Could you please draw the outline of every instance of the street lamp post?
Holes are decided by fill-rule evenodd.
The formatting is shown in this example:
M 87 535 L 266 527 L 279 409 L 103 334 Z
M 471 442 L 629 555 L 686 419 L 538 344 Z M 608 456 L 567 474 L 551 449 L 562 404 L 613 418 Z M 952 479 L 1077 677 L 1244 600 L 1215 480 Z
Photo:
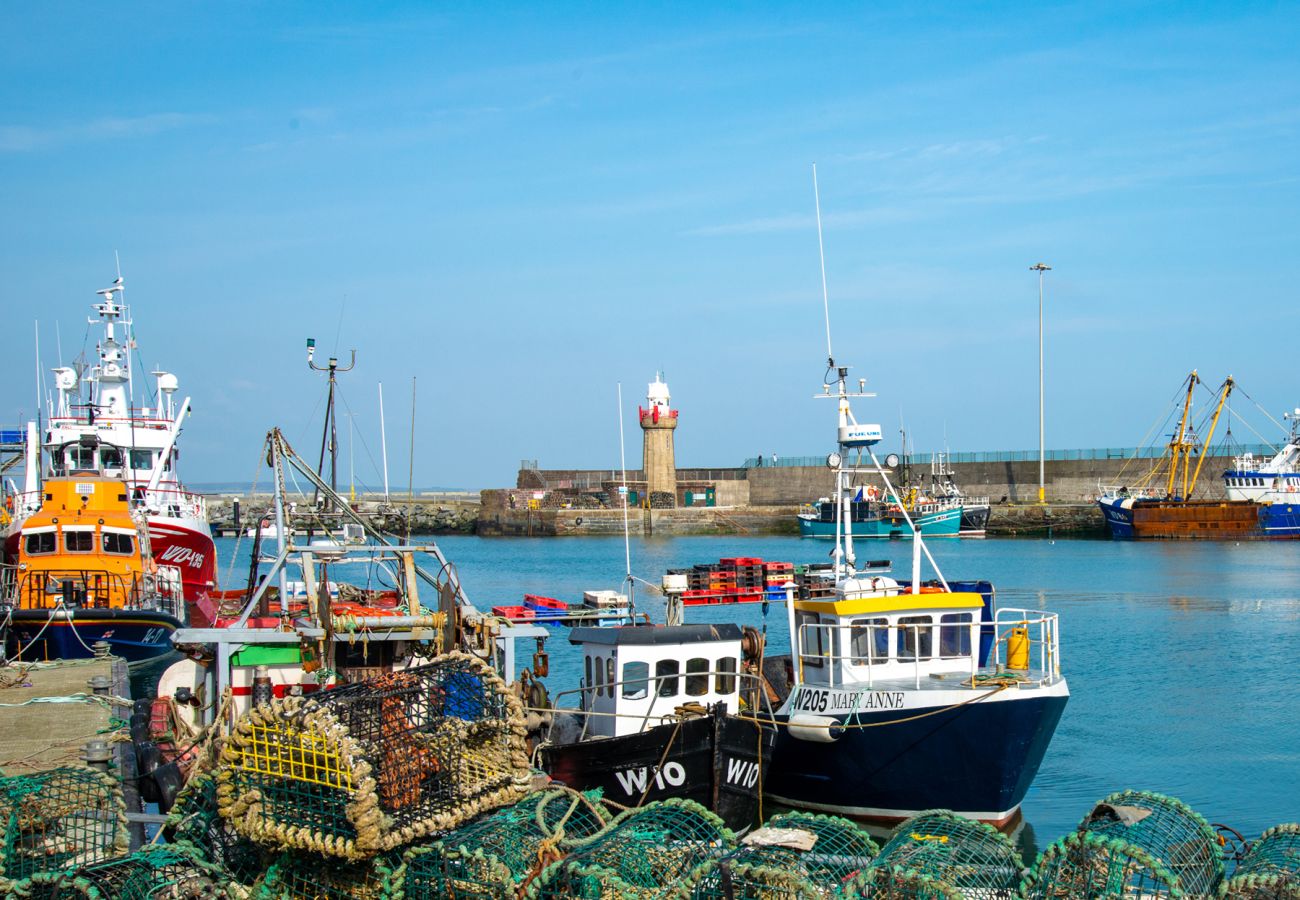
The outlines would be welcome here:
M 1039 278 L 1039 439 L 1039 477 L 1038 500 L 1040 504 L 1045 503 L 1045 479 L 1044 418 L 1044 362 L 1043 339 L 1043 277 L 1045 272 L 1051 270 L 1051 266 L 1041 262 L 1030 267 L 1030 271 L 1037 271 Z

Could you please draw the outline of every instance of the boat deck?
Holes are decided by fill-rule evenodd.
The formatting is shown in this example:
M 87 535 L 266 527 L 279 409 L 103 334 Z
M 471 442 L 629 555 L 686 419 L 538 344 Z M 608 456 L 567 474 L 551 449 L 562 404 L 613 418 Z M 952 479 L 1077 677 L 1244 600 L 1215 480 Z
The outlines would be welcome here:
M 35 664 L 17 663 L 0 668 L 0 770 L 10 776 L 64 765 L 83 764 L 81 754 L 86 743 L 94 739 L 104 740 L 115 750 L 110 732 L 130 715 L 130 708 L 115 708 L 106 702 L 78 700 L 50 702 L 49 698 L 64 698 L 91 694 L 89 679 L 102 675 L 110 680 L 109 694 L 116 697 L 129 697 L 126 662 L 119 659 L 69 660 Z

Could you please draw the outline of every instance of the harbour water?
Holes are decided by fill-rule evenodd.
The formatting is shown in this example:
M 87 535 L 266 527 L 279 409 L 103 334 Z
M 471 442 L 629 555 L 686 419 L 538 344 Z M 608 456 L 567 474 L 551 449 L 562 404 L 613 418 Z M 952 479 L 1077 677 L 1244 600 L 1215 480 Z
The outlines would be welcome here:
M 1118 543 L 1105 540 L 933 540 L 932 549 L 949 578 L 985 578 L 995 582 L 1000 605 L 1047 609 L 1060 614 L 1063 664 L 1073 694 L 1047 757 L 1023 806 L 1026 823 L 1019 840 L 1027 855 L 1070 830 L 1097 799 L 1124 787 L 1175 795 L 1209 818 L 1255 836 L 1272 825 L 1300 819 L 1300 673 L 1295 661 L 1300 639 L 1300 555 L 1290 543 Z M 621 588 L 625 548 L 621 538 L 549 539 L 454 537 L 437 541 L 458 570 L 467 593 L 478 608 L 518 603 L 526 591 L 578 602 L 584 589 Z M 632 572 L 656 585 L 664 570 L 741 555 L 804 563 L 826 560 L 825 543 L 782 537 L 679 537 L 631 541 Z M 577 685 L 578 664 L 562 627 L 549 642 L 552 692 Z M 762 626 L 763 611 L 756 605 L 687 608 L 688 622 L 727 621 Z M 859 544 L 860 558 L 892 558 L 899 578 L 909 570 L 910 545 L 894 542 Z M 773 604 L 766 619 L 772 652 L 789 650 L 784 608 Z M 664 604 L 656 592 L 638 588 L 636 605 L 660 621 Z M 223 581 L 236 548 L 236 539 L 218 540 Z M 244 577 L 250 541 L 243 540 L 232 570 Z

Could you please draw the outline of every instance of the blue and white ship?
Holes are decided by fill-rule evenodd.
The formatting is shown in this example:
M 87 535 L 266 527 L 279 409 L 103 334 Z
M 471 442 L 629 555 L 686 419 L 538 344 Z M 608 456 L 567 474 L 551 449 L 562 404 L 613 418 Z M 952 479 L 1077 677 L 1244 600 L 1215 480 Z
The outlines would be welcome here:
M 856 561 L 853 530 L 837 522 L 830 585 L 787 604 L 793 656 L 768 660 L 764 671 L 784 698 L 776 713 L 778 736 L 764 793 L 780 804 L 878 822 L 897 822 L 927 809 L 944 808 L 997 825 L 1012 823 L 1045 755 L 1069 696 L 1062 672 L 1057 615 L 1039 610 L 996 607 L 994 589 L 986 582 L 947 582 L 938 568 L 913 520 L 907 519 L 913 537 L 911 578 L 902 582 Z M 896 503 L 899 495 L 871 449 L 880 439 L 879 425 L 858 425 L 849 406 L 850 395 L 845 386 L 847 369 L 832 364 L 838 376 L 838 394 L 825 393 L 839 402 L 839 450 L 828 461 L 836 471 L 836 493 L 843 498 L 857 471 L 847 461 L 851 453 L 862 463 L 864 453 Z M 922 583 L 922 554 L 929 560 L 935 578 Z
M 1233 467 L 1222 475 L 1229 501 L 1249 501 L 1259 506 L 1258 524 L 1262 535 L 1270 537 L 1300 537 L 1300 407 L 1282 417 L 1291 422 L 1291 431 L 1286 444 L 1270 459 L 1263 461 L 1248 452 L 1234 458 Z

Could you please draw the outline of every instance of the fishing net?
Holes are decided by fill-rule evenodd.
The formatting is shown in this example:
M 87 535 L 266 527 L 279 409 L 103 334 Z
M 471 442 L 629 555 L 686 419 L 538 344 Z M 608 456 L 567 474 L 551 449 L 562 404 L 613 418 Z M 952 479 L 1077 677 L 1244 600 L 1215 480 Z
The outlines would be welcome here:
M 1215 832 L 1201 816 L 1176 799 L 1149 792 L 1123 791 L 1105 798 L 1081 823 L 1077 830 L 1048 846 L 1022 884 L 1022 893 L 1030 900 L 1053 898 L 1139 897 L 1148 900 L 1171 897 L 1214 897 L 1222 888 L 1224 869 Z
M 156 897 L 174 900 L 227 897 L 224 874 L 217 869 L 199 860 L 183 848 L 159 845 L 152 846 L 127 856 L 59 873 L 49 872 L 36 874 L 13 886 L 10 896 L 18 900 L 80 900 L 87 897 L 96 900 L 151 900 Z
M 844 897 L 848 883 L 871 861 L 879 849 L 864 830 L 846 819 L 800 812 L 780 814 L 768 821 L 764 827 L 746 837 L 740 847 L 720 859 L 707 861 L 695 873 L 691 897 L 695 900 L 815 900 Z
M 249 888 L 266 869 L 267 861 L 261 848 L 245 837 L 236 833 L 218 814 L 216 778 L 203 771 L 192 776 L 177 797 L 165 827 L 165 835 L 171 844 L 188 848 L 199 858 L 208 861 L 223 871 L 232 882 Z
M 518 803 L 446 835 L 434 844 L 408 849 L 393 879 L 393 896 L 413 898 L 436 897 L 457 900 L 480 900 L 516 897 L 520 887 L 546 865 L 561 858 L 574 842 L 592 836 L 604 826 L 609 818 L 592 794 L 582 794 L 566 789 L 555 789 L 529 795 Z
M 252 894 L 253 900 L 388 900 L 387 885 L 391 880 L 396 861 L 395 854 L 383 854 L 369 859 L 350 861 L 326 857 L 311 853 L 286 851 L 270 867 Z
M 1023 868 L 1018 851 L 1008 838 L 990 826 L 943 811 L 931 811 L 919 815 L 899 825 L 871 864 L 850 886 L 850 896 L 887 900 L 955 900 L 962 898 L 1012 898 L 1020 884 Z
M 110 776 L 85 767 L 69 766 L 29 775 L 0 778 L 0 827 L 4 830 L 0 849 L 0 890 L 8 888 L 12 883 L 37 873 L 62 871 L 124 854 L 129 850 L 127 826 L 120 784 Z
M 1265 832 L 1252 846 L 1229 882 L 1226 897 L 1232 900 L 1300 900 L 1300 824 L 1291 823 L 1273 827 Z
M 239 833 L 272 846 L 301 848 L 350 859 L 363 858 L 459 825 L 488 810 L 513 802 L 527 793 L 531 777 L 525 745 L 524 719 L 520 703 L 497 674 L 477 658 L 458 652 L 441 656 L 431 664 L 322 692 L 310 698 L 287 697 L 249 711 L 236 725 L 222 753 L 218 792 L 219 811 Z
M 567 858 L 549 865 L 528 886 L 524 896 L 536 900 L 564 900 L 568 898 L 641 900 L 674 894 L 688 875 L 705 861 L 734 849 L 734 836 L 719 818 L 694 801 L 671 799 L 622 812 L 600 832 L 573 845 Z

